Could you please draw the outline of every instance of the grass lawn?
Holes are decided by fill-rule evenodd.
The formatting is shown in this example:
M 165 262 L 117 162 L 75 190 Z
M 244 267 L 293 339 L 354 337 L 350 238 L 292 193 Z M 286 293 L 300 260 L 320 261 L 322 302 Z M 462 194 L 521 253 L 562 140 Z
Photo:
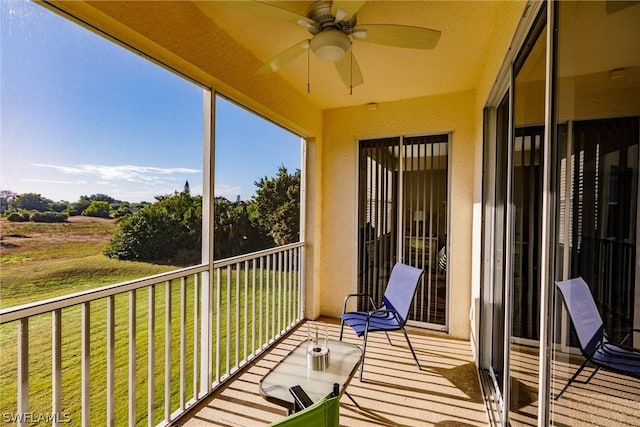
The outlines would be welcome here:
M 0 292 L 0 308 L 4 308 L 133 279 L 172 270 L 176 267 L 137 262 L 121 261 L 108 258 L 102 254 L 118 224 L 113 220 L 77 216 L 70 218 L 68 222 L 52 224 L 27 222 L 21 223 L 0 220 L 1 237 L 0 252 L 1 281 Z
M 177 267 L 111 260 L 102 255 L 102 251 L 117 226 L 113 221 L 73 217 L 70 222 L 62 224 L 9 223 L 2 220 L 2 236 L 0 306 L 6 307 L 168 271 Z M 260 277 L 256 277 L 257 286 L 253 289 L 253 276 L 231 270 L 229 295 L 227 295 L 227 273 L 224 269 L 221 273 L 220 316 L 220 336 L 214 336 L 214 362 L 216 341 L 220 341 L 220 377 L 227 372 L 227 356 L 231 367 L 244 358 L 244 330 L 247 330 L 247 355 L 258 346 L 258 325 L 253 325 L 254 292 L 256 313 L 262 309 L 264 317 L 261 323 L 257 313 L 255 322 L 264 324 L 263 338 L 277 334 L 277 327 L 271 327 L 278 305 L 266 319 L 267 303 L 280 300 L 280 293 L 274 294 L 272 284 L 268 292 L 259 290 Z M 51 314 L 46 314 L 29 319 L 29 389 L 30 411 L 36 414 L 51 412 Z M 81 307 L 72 307 L 62 311 L 62 407 L 71 419 L 70 425 L 80 425 L 81 377 Z M 104 425 L 106 420 L 106 315 L 107 300 L 91 302 L 90 312 L 91 318 L 91 425 Z M 129 296 L 125 294 L 115 296 L 115 373 L 116 425 L 123 425 L 127 423 L 129 327 Z M 148 324 L 149 290 L 143 289 L 136 292 L 136 403 L 138 424 L 147 424 L 148 362 Z M 16 356 L 16 323 L 0 326 L 0 413 L 16 412 L 17 375 Z M 154 400 L 154 423 L 160 422 L 164 413 L 165 283 L 155 288 L 155 315 Z M 171 285 L 171 405 L 173 411 L 179 407 L 180 348 L 179 339 L 181 282 L 175 280 Z M 194 285 L 191 277 L 186 283 L 186 400 L 193 396 L 193 351 L 197 328 L 194 335 Z M 288 312 L 282 323 L 282 328 L 297 316 Z M 247 305 L 248 317 L 244 318 L 245 300 Z M 248 294 L 243 293 L 246 278 Z M 214 313 L 214 331 L 218 327 Z M 214 308 L 219 296 L 214 294 Z M 285 278 L 277 272 L 278 280 Z

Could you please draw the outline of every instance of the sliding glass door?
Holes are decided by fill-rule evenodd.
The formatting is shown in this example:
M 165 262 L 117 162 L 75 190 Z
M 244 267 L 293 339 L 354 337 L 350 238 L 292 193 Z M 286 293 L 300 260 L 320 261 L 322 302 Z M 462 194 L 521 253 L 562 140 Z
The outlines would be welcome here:
M 401 137 L 361 141 L 359 149 L 359 176 L 358 227 L 359 233 L 358 290 L 373 296 L 375 301 L 380 302 L 392 267 L 397 261 L 423 268 L 425 272 L 410 313 L 410 321 L 440 329 L 446 328 L 447 318 L 447 253 L 448 135 L 435 136 Z
M 640 329 L 640 216 L 640 43 L 640 2 L 564 1 L 540 3 L 536 14 L 525 14 L 513 42 L 519 48 L 508 54 L 485 111 L 485 139 L 483 149 L 483 185 L 481 317 L 479 362 L 493 425 L 636 425 L 640 415 L 638 380 L 618 372 L 597 370 L 589 364 L 559 398 L 558 394 L 585 360 L 578 346 L 575 332 L 553 282 L 580 277 L 587 283 L 610 342 L 619 342 L 631 328 Z M 640 332 L 634 333 L 624 343 L 639 347 Z
M 558 164 L 556 170 L 558 183 L 555 280 L 582 277 L 588 285 L 610 341 L 618 344 L 629 329 L 640 328 L 640 257 L 638 251 L 640 232 L 638 213 L 640 173 L 640 2 L 582 2 L 566 1 L 555 4 L 557 17 L 557 93 L 555 118 L 556 124 Z M 600 370 L 587 382 L 593 368 L 588 366 L 552 405 L 550 419 L 553 424 L 573 425 L 582 424 L 637 425 L 640 415 L 640 381 L 624 375 Z M 556 397 L 582 362 L 575 332 L 559 297 L 555 293 L 550 378 L 552 399 Z M 640 349 L 640 332 L 625 343 Z
M 538 350 L 540 335 L 541 294 L 540 290 L 542 230 L 543 162 L 542 151 L 544 140 L 546 41 L 545 9 L 542 8 L 527 36 L 523 48 L 514 60 L 506 93 L 497 105 L 486 109 L 483 173 L 483 264 L 481 317 L 480 364 L 485 392 L 491 396 L 491 423 L 498 425 L 536 424 L 537 413 L 539 365 Z

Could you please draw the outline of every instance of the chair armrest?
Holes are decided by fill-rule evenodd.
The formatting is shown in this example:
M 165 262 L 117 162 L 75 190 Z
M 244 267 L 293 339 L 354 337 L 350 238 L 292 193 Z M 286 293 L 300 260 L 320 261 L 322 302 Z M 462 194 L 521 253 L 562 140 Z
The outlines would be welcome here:
M 343 306 L 343 310 L 342 314 L 345 314 L 347 305 L 349 299 L 353 297 L 368 297 L 370 303 L 374 310 L 378 310 L 374 302 L 372 297 L 368 294 L 364 293 L 352 293 L 354 294 L 350 294 L 345 297 Z

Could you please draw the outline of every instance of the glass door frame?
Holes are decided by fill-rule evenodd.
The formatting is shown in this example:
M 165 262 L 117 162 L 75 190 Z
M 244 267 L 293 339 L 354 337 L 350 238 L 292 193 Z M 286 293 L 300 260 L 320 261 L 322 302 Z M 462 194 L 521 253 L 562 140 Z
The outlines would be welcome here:
M 508 365 L 508 358 L 510 318 L 507 314 L 508 288 L 506 280 L 509 276 L 507 270 L 510 260 L 510 251 L 506 251 L 507 234 L 512 227 L 508 226 L 511 210 L 509 197 L 511 180 L 508 172 L 511 163 L 510 147 L 512 139 L 512 99 L 511 85 L 507 84 L 502 90 L 495 107 L 485 107 L 483 154 L 483 189 L 482 268 L 481 277 L 485 285 L 481 289 L 481 312 L 479 348 L 479 365 L 485 390 L 491 398 L 492 405 L 489 409 L 491 424 L 502 424 L 506 421 L 504 416 L 508 411 L 508 400 L 503 397 L 509 396 Z M 498 350 L 502 350 L 502 374 L 496 373 L 494 366 L 495 349 L 496 331 L 502 331 L 502 343 Z M 506 140 L 500 143 L 499 110 L 506 100 L 507 125 Z M 501 183 L 498 182 L 498 166 L 499 148 L 505 149 L 507 170 Z M 497 285 L 502 293 L 502 317 L 496 318 L 494 307 Z M 503 213 L 498 215 L 497 186 L 504 184 L 502 205 Z M 502 242 L 497 241 L 497 220 L 502 222 Z M 499 257 L 496 252 L 498 244 L 502 246 Z M 512 81 L 510 72 L 508 82 Z M 497 272 L 501 277 L 497 278 Z
M 480 280 L 481 312 L 478 361 L 486 400 L 493 403 L 488 406 L 491 425 L 509 425 L 509 403 L 511 398 L 510 379 L 510 351 L 513 304 L 511 292 L 511 275 L 512 253 L 505 249 L 503 270 L 504 282 L 504 319 L 494 319 L 489 309 L 495 281 L 495 221 L 496 210 L 495 201 L 496 171 L 495 152 L 497 144 L 497 110 L 505 96 L 509 96 L 509 120 L 506 186 L 504 243 L 506 248 L 511 247 L 514 215 L 513 211 L 512 188 L 513 174 L 514 106 L 513 91 L 515 86 L 514 63 L 527 47 L 529 36 L 540 20 L 544 20 L 548 29 L 546 49 L 544 135 L 541 149 L 542 175 L 541 264 L 540 273 L 540 315 L 538 417 L 538 425 L 546 426 L 549 418 L 549 341 L 550 331 L 549 312 L 551 304 L 549 300 L 554 266 L 549 260 L 554 254 L 546 252 L 553 247 L 553 212 L 554 208 L 551 146 L 553 111 L 552 107 L 555 61 L 554 30 L 555 26 L 553 2 L 529 2 L 517 29 L 495 84 L 489 95 L 484 111 L 483 156 L 493 156 L 493 162 L 483 159 L 483 186 L 482 197 L 483 207 L 481 236 L 482 257 Z M 491 366 L 492 332 L 495 321 L 504 321 L 504 363 L 501 393 Z M 488 188 L 493 188 L 494 194 L 487 193 Z
M 397 150 L 399 154 L 398 161 L 398 169 L 396 199 L 395 203 L 402 208 L 405 202 L 405 193 L 400 190 L 405 188 L 405 179 L 403 171 L 406 171 L 404 151 L 406 139 L 425 137 L 446 137 L 446 196 L 446 220 L 445 235 L 450 235 L 450 212 L 448 208 L 451 204 L 451 173 L 452 159 L 451 152 L 452 132 L 426 132 L 422 133 L 378 137 L 358 138 L 356 142 L 356 170 L 357 194 L 355 198 L 355 209 L 356 215 L 355 219 L 357 234 L 355 238 L 356 254 L 360 254 L 362 250 L 359 233 L 360 221 L 359 217 L 361 208 L 359 205 L 361 198 L 360 176 L 362 165 L 361 147 L 363 142 L 369 141 L 398 139 Z M 413 320 L 408 320 L 407 325 L 447 333 L 450 320 L 450 285 L 449 274 L 446 274 L 445 287 L 445 312 L 443 324 Z M 397 228 L 396 232 L 397 240 L 391 243 L 394 247 L 394 260 L 404 262 L 406 254 L 404 242 L 406 225 L 403 210 L 399 208 L 396 213 L 395 224 Z M 445 252 L 449 254 L 449 239 L 445 240 Z M 356 260 L 357 269 L 361 268 L 359 256 Z M 360 283 L 357 277 L 355 283 Z

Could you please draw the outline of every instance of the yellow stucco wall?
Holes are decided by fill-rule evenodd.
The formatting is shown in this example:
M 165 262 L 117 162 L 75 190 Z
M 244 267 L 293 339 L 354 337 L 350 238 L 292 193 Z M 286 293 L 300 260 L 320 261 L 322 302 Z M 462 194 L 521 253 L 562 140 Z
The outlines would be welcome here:
M 357 152 L 357 139 L 366 138 L 451 132 L 450 149 L 451 162 L 450 179 L 450 225 L 449 280 L 450 284 L 449 315 L 450 334 L 456 337 L 469 338 L 469 320 L 471 265 L 471 245 L 474 155 L 476 124 L 474 109 L 475 95 L 473 91 L 406 100 L 378 104 L 376 110 L 372 111 L 365 105 L 324 111 L 323 119 L 323 137 L 321 165 L 322 172 L 321 181 L 320 232 L 319 237 L 322 247 L 319 262 L 318 280 L 321 315 L 338 316 L 341 312 L 344 295 L 356 291 L 356 274 Z

